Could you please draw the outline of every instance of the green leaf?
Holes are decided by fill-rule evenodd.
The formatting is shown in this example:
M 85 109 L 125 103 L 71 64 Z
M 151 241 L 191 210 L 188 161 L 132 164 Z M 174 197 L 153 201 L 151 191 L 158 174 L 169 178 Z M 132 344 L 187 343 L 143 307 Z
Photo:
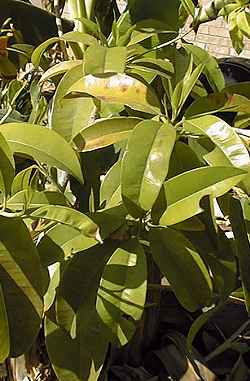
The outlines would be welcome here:
M 30 156 L 39 161 L 66 171 L 73 175 L 81 182 L 83 182 L 81 168 L 76 154 L 71 147 L 62 137 L 55 132 L 46 128 L 40 126 L 27 123 L 10 123 L 1 127 L 1 131 L 10 146 L 11 150 L 16 153 Z
M 43 291 L 42 272 L 38 254 L 29 232 L 24 223 L 18 219 L 0 217 L 0 276 L 3 295 L 4 296 L 5 306 L 8 318 L 10 347 L 10 356 L 15 357 L 20 355 L 27 351 L 35 340 L 40 327 L 43 310 L 43 304 L 42 297 Z
M 185 308 L 190 311 L 194 311 L 209 304 L 210 303 L 212 288 L 212 283 L 207 269 L 196 249 L 188 239 L 181 233 L 169 228 L 153 228 L 150 233 L 150 238 L 152 250 L 152 254 L 155 261 L 160 270 L 166 277 L 174 291 L 177 298 L 183 306 Z
M 169 124 L 165 124 L 151 120 L 140 122 L 136 127 L 131 135 L 125 152 L 122 164 L 121 183 L 121 188 L 123 200 L 130 214 L 136 218 L 144 215 L 147 211 L 151 209 L 156 200 L 162 185 L 167 175 L 168 171 L 169 162 L 173 147 L 175 143 L 176 133 L 173 127 Z
M 98 42 L 96 38 L 89 34 L 78 32 L 80 31 L 73 31 L 66 33 L 60 38 L 65 41 L 70 42 L 80 43 L 84 45 L 89 45 L 87 46 L 98 44 Z
M 181 3 L 187 13 L 188 14 L 192 16 L 193 18 L 195 15 L 195 8 L 194 4 L 192 0 L 181 0 Z
M 2 190 L 2 192 L 7 195 L 9 194 L 11 189 L 11 185 L 15 175 L 15 165 L 13 156 L 9 146 L 1 132 L 0 134 L 0 194 Z
M 212 56 L 206 51 L 199 47 L 192 44 L 182 44 L 183 48 L 189 53 L 193 55 L 195 65 L 203 64 L 204 66 L 204 73 L 206 76 L 210 85 L 215 92 L 220 91 L 225 87 L 225 83 L 223 75 L 221 71 L 215 58 Z
M 80 60 L 74 60 L 70 61 L 66 61 L 60 62 L 57 64 L 48 69 L 42 76 L 40 79 L 40 83 L 46 81 L 47 81 L 51 78 L 60 74 L 67 72 L 73 68 L 80 65 L 82 66 L 82 61 Z
M 176 88 L 174 89 L 172 101 L 173 107 L 173 118 L 176 118 L 181 110 L 184 104 L 196 83 L 200 75 L 204 68 L 204 65 L 200 64 L 194 69 L 195 70 L 186 77 L 186 74 L 183 80 L 177 84 Z M 191 62 L 192 64 L 192 59 Z
M 50 46 L 55 43 L 59 41 L 59 37 L 53 37 L 45 41 L 41 44 L 34 50 L 32 54 L 31 59 L 32 64 L 36 67 L 38 67 L 41 60 L 41 58 L 44 53 L 48 48 Z
M 240 276 L 241 278 L 245 301 L 247 311 L 250 313 L 250 280 L 249 276 L 250 266 L 250 233 L 249 228 L 250 212 L 250 208 L 249 199 L 243 199 L 239 200 L 235 198 L 231 198 L 230 207 L 230 220 L 232 228 L 234 235 L 238 261 L 239 263 Z
M 67 260 L 70 257 L 79 252 L 89 248 L 97 244 L 97 242 L 95 239 L 86 237 L 73 227 L 66 225 L 61 224 L 57 224 L 48 230 L 39 242 L 37 246 L 38 251 L 41 259 L 41 263 L 45 266 L 48 266 L 56 262 Z
M 63 329 L 59 327 L 52 321 L 46 318 L 45 323 L 46 347 L 48 351 L 48 354 L 54 370 L 58 378 L 62 381 L 68 381 L 69 379 L 72 381 L 83 381 L 81 376 L 80 365 L 81 360 L 80 355 L 80 348 L 79 341 L 72 339 L 68 333 Z M 58 352 L 58 348 L 62 349 Z
M 49 206 L 44 206 L 38 209 L 31 214 L 31 218 L 41 218 L 47 220 L 53 221 L 67 225 L 73 227 L 79 231 L 79 232 L 88 237 L 94 237 L 95 239 L 98 230 L 98 226 L 86 215 L 78 211 L 68 207 L 52 205 L 47 205 Z
M 31 179 L 33 174 L 36 169 L 36 166 L 32 165 L 34 166 L 30 166 L 19 172 L 14 178 L 13 183 L 12 181 L 11 194 L 13 195 L 23 190 L 28 188 L 30 184 Z
M 133 60 L 129 67 L 134 68 L 136 68 L 142 71 L 149 72 L 162 76 L 164 78 L 169 79 L 174 72 L 173 64 L 168 60 L 152 58 L 146 57 L 148 58 L 144 58 Z
M 67 92 L 72 85 L 83 77 L 83 67 L 82 63 L 74 67 L 67 72 L 65 74 L 59 83 L 56 90 L 55 94 L 53 98 L 53 105 L 56 101 L 57 102 L 63 98 L 67 93 Z
M 88 151 L 97 149 L 105 147 L 123 140 L 126 140 L 131 133 L 135 126 L 143 120 L 139 118 L 129 117 L 112 117 L 114 118 L 101 119 L 97 120 L 94 124 L 89 125 L 89 126 L 82 129 L 79 134 L 75 136 L 74 141 L 75 144 L 80 151 Z
M 250 159 L 248 151 L 244 144 L 234 129 L 223 120 L 215 116 L 203 116 L 203 117 L 187 120 L 184 123 L 185 130 L 194 133 L 203 134 L 209 138 L 217 147 L 203 156 L 204 158 L 209 164 L 214 166 L 219 165 L 232 165 L 250 172 Z M 243 184 L 247 191 L 250 192 L 250 183 L 248 177 L 243 180 Z
M 206 167 L 194 169 L 167 180 L 163 185 L 167 208 L 160 218 L 160 225 L 172 225 L 185 220 L 201 212 L 200 200 L 205 196 L 210 195 L 213 197 L 218 197 L 229 191 L 234 186 L 244 179 L 246 173 L 240 169 L 232 167 L 216 167 Z
M 61 38 L 57 37 L 53 37 L 45 41 L 37 47 L 35 49 L 32 54 L 31 59 L 32 64 L 36 67 L 38 67 L 41 60 L 41 58 L 44 53 L 49 47 L 57 42 L 61 41 L 74 42 L 81 43 L 85 45 L 88 45 L 97 44 L 97 41 L 93 36 L 75 31 L 73 32 L 69 32 L 63 35 Z
M 244 10 L 242 11 L 237 13 L 237 24 L 238 24 L 241 31 L 249 40 L 250 37 L 250 16 L 248 12 Z
M 0 363 L 3 363 L 8 356 L 9 356 L 10 350 L 10 335 L 9 330 L 8 317 L 6 309 L 3 291 L 1 284 L 0 285 L 0 340 L 1 344 L 0 349 Z
M 199 98 L 190 105 L 185 112 L 185 118 L 188 119 L 202 116 L 219 112 L 240 112 L 247 113 L 250 107 L 250 100 L 240 95 L 227 93 L 226 89 L 225 92 L 209 94 L 208 96 Z
M 96 112 L 96 107 L 94 99 L 91 97 L 86 96 L 81 98 L 71 99 L 61 99 L 57 101 L 57 97 L 53 104 L 51 113 L 51 117 L 49 120 L 49 124 L 52 128 L 55 131 L 59 134 L 64 137 L 65 140 L 69 141 L 83 129 L 87 126 L 92 123 L 95 118 Z
M 90 74 L 116 73 L 124 73 L 125 66 L 127 54 L 127 49 L 124 47 L 117 47 L 109 48 L 102 46 L 95 46 L 93 45 L 88 48 L 85 53 L 84 60 L 84 71 L 85 75 Z
M 240 24 L 238 24 L 238 13 L 240 12 L 234 11 L 236 12 L 231 12 L 228 16 L 228 21 L 230 37 L 231 37 L 232 44 L 236 52 L 239 54 L 241 53 L 244 47 L 243 37 L 244 37 L 242 32 L 240 28 Z
M 118 160 L 110 169 L 106 174 L 102 182 L 100 190 L 100 203 L 101 205 L 104 201 L 108 202 L 111 198 L 115 191 L 116 191 L 120 184 L 121 170 L 121 165 L 122 161 Z
M 27 189 L 18 192 L 8 199 L 7 203 L 7 207 L 12 210 L 18 211 L 19 210 L 23 210 L 24 208 L 29 210 L 29 213 L 33 209 L 39 208 L 45 205 L 59 205 L 66 206 L 68 203 L 66 197 L 61 193 L 53 191 L 43 191 L 39 192 L 34 190 L 30 196 L 27 193 Z
M 102 320 L 117 337 L 122 345 L 126 344 L 132 336 L 136 328 L 135 323 L 141 318 L 143 311 L 146 297 L 147 285 L 147 264 L 145 254 L 139 242 L 135 239 L 125 242 L 117 248 L 107 263 L 103 273 L 98 292 L 96 308 L 99 315 Z
M 74 93 L 86 93 L 91 95 L 106 102 L 121 104 L 125 104 L 133 109 L 154 114 L 158 114 L 160 110 L 160 103 L 156 95 L 152 89 L 136 79 L 124 74 L 117 74 L 115 75 L 107 75 L 104 77 L 100 77 L 88 75 L 79 80 L 68 90 L 67 94 Z
M 223 152 L 226 158 L 224 163 L 220 161 L 216 162 L 212 162 L 213 165 L 226 164 L 230 164 L 243 169 L 248 169 L 250 164 L 250 160 L 248 152 L 245 146 L 242 142 L 235 130 L 223 120 L 215 116 L 205 116 L 198 118 L 190 119 L 185 121 L 184 124 L 185 131 L 188 132 L 202 134 L 210 138 L 213 143 Z M 209 153 L 206 157 L 209 163 Z

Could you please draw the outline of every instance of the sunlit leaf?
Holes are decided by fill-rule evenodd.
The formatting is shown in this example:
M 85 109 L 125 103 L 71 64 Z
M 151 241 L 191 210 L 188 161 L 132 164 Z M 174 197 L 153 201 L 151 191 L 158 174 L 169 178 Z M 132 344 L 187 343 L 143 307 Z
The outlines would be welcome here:
M 13 156 L 10 148 L 6 140 L 2 134 L 0 132 L 0 192 L 7 193 L 6 194 L 10 193 L 11 185 L 14 178 L 15 172 L 15 165 Z
M 47 220 L 53 221 L 67 225 L 73 227 L 79 231 L 79 232 L 88 237 L 95 237 L 98 229 L 97 225 L 86 215 L 78 211 L 71 208 L 62 206 L 54 205 L 47 205 L 49 206 L 44 206 L 38 209 L 31 214 L 31 217 L 36 218 L 41 218 Z
M 206 76 L 210 85 L 215 92 L 220 91 L 225 87 L 225 83 L 223 75 L 221 71 L 215 58 L 208 53 L 208 52 L 201 48 L 192 44 L 182 44 L 185 50 L 193 55 L 195 65 L 202 64 L 204 65 L 204 73 Z
M 169 228 L 155 228 L 150 233 L 150 237 L 153 257 L 161 272 L 165 275 L 173 289 L 177 298 L 184 307 L 190 311 L 194 311 L 203 306 L 207 305 L 210 301 L 212 288 L 212 283 L 207 269 L 196 249 L 188 239 L 181 233 Z
M 156 95 L 153 90 L 136 79 L 124 74 L 119 74 L 115 75 L 97 76 L 88 75 L 79 80 L 69 89 L 67 93 L 86 93 L 91 95 L 106 102 L 125 104 L 136 110 L 143 111 L 154 114 L 158 114 L 160 109 L 160 104 Z
M 90 74 L 116 73 L 123 73 L 125 68 L 126 59 L 127 53 L 127 49 L 124 47 L 117 47 L 109 48 L 102 46 L 95 46 L 93 45 L 88 48 L 85 53 L 84 60 L 84 64 L 83 68 L 85 75 Z
M 96 121 L 96 122 L 81 130 L 78 135 L 75 136 L 74 141 L 75 144 L 80 151 L 88 151 L 104 147 L 118 142 L 127 139 L 130 134 L 134 128 L 142 119 L 138 118 L 128 117 L 115 117 L 111 118 L 105 119 L 100 119 Z
M 97 301 L 97 312 L 102 320 L 119 339 L 122 345 L 126 344 L 131 337 L 135 329 L 135 322 L 141 318 L 143 311 L 146 296 L 147 276 L 147 271 L 146 258 L 143 250 L 137 240 L 130 240 L 122 244 L 113 254 L 107 263 L 103 273 L 98 292 Z
M 26 123 L 11 123 L 6 125 L 1 126 L 1 131 L 8 143 L 13 153 L 15 153 L 27 155 L 33 157 L 34 159 L 66 171 L 70 173 L 74 176 L 81 182 L 83 182 L 81 168 L 76 154 L 71 147 L 60 135 L 53 131 L 43 127 Z
M 246 173 L 240 169 L 232 167 L 205 167 L 194 169 L 167 180 L 163 185 L 167 208 L 160 218 L 160 225 L 172 225 L 185 220 L 201 212 L 202 210 L 200 203 L 201 198 L 207 195 L 211 195 L 213 197 L 218 197 L 229 191 L 234 186 L 244 179 Z

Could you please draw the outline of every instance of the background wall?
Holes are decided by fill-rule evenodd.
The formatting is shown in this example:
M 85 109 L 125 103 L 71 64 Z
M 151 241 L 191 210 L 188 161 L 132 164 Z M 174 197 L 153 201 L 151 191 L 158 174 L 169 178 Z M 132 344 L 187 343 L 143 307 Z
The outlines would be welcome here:
M 200 27 L 197 36 L 193 33 L 186 38 L 187 40 L 192 41 L 197 45 L 207 50 L 217 57 L 234 56 L 238 56 L 238 55 L 233 48 L 229 35 L 229 32 L 227 26 L 222 17 L 218 19 L 211 22 L 202 24 Z M 246 39 L 244 51 L 239 55 L 250 59 L 250 40 Z M 210 2 L 212 0 L 203 0 L 202 3 L 205 4 Z

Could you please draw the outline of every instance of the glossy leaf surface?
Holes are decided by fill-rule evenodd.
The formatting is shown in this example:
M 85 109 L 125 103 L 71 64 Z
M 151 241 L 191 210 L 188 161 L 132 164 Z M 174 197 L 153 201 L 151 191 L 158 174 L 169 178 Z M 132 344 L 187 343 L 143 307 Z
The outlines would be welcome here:
M 200 203 L 201 198 L 207 195 L 212 195 L 212 197 L 218 197 L 230 190 L 234 186 L 244 179 L 246 173 L 240 169 L 232 167 L 204 167 L 200 168 L 194 169 L 167 180 L 163 185 L 167 208 L 160 218 L 160 224 L 168 226 L 185 220 L 201 212 L 202 210 Z
M 147 271 L 146 258 L 143 250 L 137 240 L 130 240 L 122 244 L 113 254 L 107 263 L 103 273 L 98 292 L 96 308 L 101 319 L 118 338 L 122 345 L 126 344 L 131 337 L 135 329 L 135 322 L 141 318 L 143 312 L 146 295 L 147 283 Z
M 27 155 L 33 157 L 34 159 L 69 172 L 81 182 L 83 181 L 80 165 L 76 154 L 63 138 L 55 132 L 46 128 L 40 126 L 27 123 L 10 123 L 1 127 L 1 131 L 10 146 L 12 152 Z
M 204 65 L 204 72 L 207 78 L 210 85 L 215 92 L 220 91 L 225 87 L 225 83 L 223 75 L 221 71 L 215 58 L 208 53 L 208 52 L 201 48 L 192 44 L 182 44 L 185 50 L 193 55 L 195 65 L 201 64 L 200 63 Z
M 221 119 L 215 116 L 205 116 L 198 118 L 192 119 L 185 121 L 184 128 L 188 131 L 195 133 L 201 133 L 208 137 L 216 146 L 211 152 L 204 154 L 204 158 L 209 164 L 214 166 L 219 165 L 232 165 L 236 167 L 241 168 L 249 172 L 250 168 L 250 159 L 248 151 L 244 144 L 236 132 L 231 126 Z M 250 190 L 250 183 L 247 177 L 243 182 L 243 183 L 248 193 Z
M 154 114 L 159 113 L 160 105 L 158 98 L 151 88 L 148 87 L 136 79 L 124 74 L 118 74 L 116 75 L 97 76 L 87 75 L 78 81 L 68 90 L 68 94 L 73 92 L 78 93 L 86 93 L 104 101 L 114 103 L 123 104 L 127 105 L 136 110 L 143 111 Z
M 143 120 L 139 118 L 127 117 L 118 117 L 120 118 L 112 117 L 114 118 L 103 119 L 97 120 L 95 123 L 88 126 L 83 129 L 75 136 L 74 141 L 75 144 L 80 151 L 88 151 L 96 149 L 105 147 L 123 140 L 127 139 L 131 132 L 137 124 Z
M 141 216 L 151 209 L 156 199 L 168 172 L 169 161 L 175 141 L 176 136 L 176 132 L 170 124 L 163 124 L 159 122 L 151 120 L 144 121 L 137 125 L 129 139 L 122 164 L 121 183 L 121 188 L 123 200 L 130 213 L 135 217 Z
M 83 234 L 89 237 L 95 237 L 98 227 L 89 217 L 82 213 L 78 211 L 71 208 L 62 206 L 55 205 L 51 205 L 47 206 L 44 206 L 38 209 L 30 215 L 34 218 L 42 218 L 46 220 L 49 220 L 64 224 L 73 227 Z
M 177 298 L 184 307 L 190 311 L 194 311 L 203 306 L 207 305 L 210 300 L 212 288 L 212 283 L 207 269 L 196 249 L 186 237 L 181 233 L 169 228 L 163 229 L 159 228 L 151 230 L 150 237 L 153 257 L 160 270 L 167 278 L 174 291 Z

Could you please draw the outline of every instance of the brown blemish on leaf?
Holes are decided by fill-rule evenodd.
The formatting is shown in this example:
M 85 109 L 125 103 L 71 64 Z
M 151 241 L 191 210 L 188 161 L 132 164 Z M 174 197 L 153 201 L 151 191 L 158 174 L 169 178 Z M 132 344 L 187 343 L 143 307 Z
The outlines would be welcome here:
M 128 87 L 127 85 L 122 85 L 121 88 L 122 93 L 123 92 L 127 91 Z

